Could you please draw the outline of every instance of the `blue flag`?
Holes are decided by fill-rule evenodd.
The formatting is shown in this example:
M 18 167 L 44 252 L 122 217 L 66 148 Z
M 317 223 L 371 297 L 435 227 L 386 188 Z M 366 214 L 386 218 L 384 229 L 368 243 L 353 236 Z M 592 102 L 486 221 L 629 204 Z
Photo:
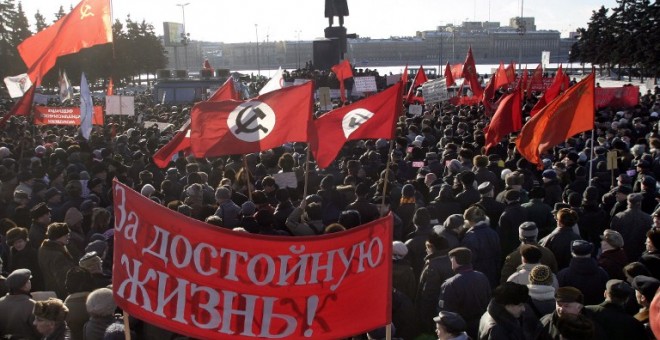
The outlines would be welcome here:
M 80 131 L 83 137 L 87 140 L 89 140 L 92 129 L 93 109 L 93 102 L 89 88 L 89 86 L 86 77 L 83 71 L 81 78 L 80 89 Z

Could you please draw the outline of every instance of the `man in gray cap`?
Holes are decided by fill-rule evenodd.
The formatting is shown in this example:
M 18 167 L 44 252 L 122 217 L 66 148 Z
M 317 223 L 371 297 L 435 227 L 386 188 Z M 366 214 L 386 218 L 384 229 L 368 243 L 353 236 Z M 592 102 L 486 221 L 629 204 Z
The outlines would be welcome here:
M 506 256 L 501 273 L 501 284 L 507 281 L 508 277 L 518 270 L 518 267 L 522 265 L 522 257 L 520 251 L 521 245 L 535 245 L 542 253 L 540 264 L 548 265 L 554 274 L 557 272 L 557 263 L 554 255 L 550 249 L 540 246 L 537 239 L 538 235 L 538 230 L 536 224 L 528 221 L 521 224 L 518 229 L 519 233 L 518 234 L 520 242 L 519 246 Z
M 600 237 L 602 242 L 600 242 L 602 251 L 598 257 L 598 263 L 608 274 L 611 279 L 624 279 L 623 268 L 629 262 L 623 249 L 624 241 L 620 233 L 610 229 L 606 229 Z
M 31 272 L 27 269 L 17 269 L 8 276 L 5 283 L 9 291 L 9 293 L 0 299 L 0 335 L 4 336 L 11 335 L 15 338 L 35 339 L 40 338 L 32 326 L 32 312 L 34 308 L 35 302 L 29 295 L 31 288 Z
M 653 221 L 652 216 L 641 210 L 641 206 L 643 198 L 642 194 L 636 193 L 628 195 L 628 208 L 623 212 L 616 214 L 612 219 L 610 225 L 610 229 L 617 231 L 622 235 L 624 242 L 626 246 L 624 250 L 629 261 L 635 261 L 640 258 L 645 249 L 646 232 L 651 228 Z
M 605 293 L 605 301 L 597 305 L 586 306 L 585 309 L 590 310 L 594 321 L 598 323 L 605 331 L 610 339 L 642 339 L 646 338 L 645 331 L 642 323 L 637 320 L 626 312 L 624 307 L 629 298 L 633 293 L 632 287 L 622 280 L 612 279 L 607 282 Z
M 439 340 L 465 340 L 469 339 L 468 335 L 465 333 L 466 327 L 466 323 L 460 315 L 456 313 L 445 311 L 441 311 L 433 320 L 436 324 L 436 334 Z

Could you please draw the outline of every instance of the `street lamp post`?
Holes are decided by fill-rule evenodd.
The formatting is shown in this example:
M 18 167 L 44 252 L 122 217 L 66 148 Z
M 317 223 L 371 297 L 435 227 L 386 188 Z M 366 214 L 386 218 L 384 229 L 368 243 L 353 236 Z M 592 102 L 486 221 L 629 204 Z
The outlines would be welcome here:
M 296 30 L 295 32 L 297 35 L 297 69 L 300 69 L 300 36 L 301 30 Z
M 181 39 L 182 37 L 182 43 L 184 46 L 184 52 L 185 68 L 187 71 L 188 67 L 188 55 L 187 50 L 188 40 L 188 36 L 186 32 L 185 11 L 185 7 L 189 5 L 190 5 L 189 1 L 188 3 L 181 4 L 177 4 L 175 5 L 181 7 L 182 13 L 183 33 Z
M 519 41 L 519 61 L 518 59 L 519 72 L 522 72 L 522 59 L 523 41 L 523 37 L 526 32 L 526 23 L 524 19 L 523 18 L 523 8 L 524 0 L 521 0 L 521 8 L 520 17 L 516 19 L 517 23 L 517 30 L 520 38 Z
M 256 47 L 257 49 L 256 54 L 257 58 L 257 62 L 258 76 L 260 76 L 260 62 L 259 47 L 259 43 L 258 28 L 258 24 L 255 24 L 256 43 Z

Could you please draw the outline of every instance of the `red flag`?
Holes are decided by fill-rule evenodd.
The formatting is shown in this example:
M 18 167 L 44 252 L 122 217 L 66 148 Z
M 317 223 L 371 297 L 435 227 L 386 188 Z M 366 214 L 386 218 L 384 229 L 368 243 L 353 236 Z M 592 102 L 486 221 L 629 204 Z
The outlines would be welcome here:
M 394 135 L 395 126 L 402 109 L 402 100 L 403 82 L 397 82 L 394 86 L 374 95 L 356 102 L 350 105 L 333 110 L 314 121 L 315 128 L 310 139 L 310 147 L 319 168 L 325 168 L 331 164 L 346 141 L 362 139 L 375 139 L 379 138 L 392 139 Z
M 447 63 L 444 75 L 445 75 L 446 81 L 446 87 L 448 88 L 456 83 L 452 73 L 451 66 L 448 61 Z
M 215 102 L 227 100 L 241 100 L 241 99 L 235 88 L 234 82 L 232 77 L 229 77 L 223 85 L 210 96 L 207 101 Z
M 494 86 L 493 84 L 494 89 L 498 89 L 509 84 L 510 82 L 509 78 L 508 77 L 507 71 L 506 71 L 502 62 L 500 62 L 500 64 L 494 76 L 495 80 Z
M 47 28 L 24 40 L 17 48 L 28 69 L 27 73 L 32 81 L 37 85 L 36 78 L 40 79 L 55 65 L 57 57 L 73 53 L 92 46 L 112 42 L 113 38 L 112 34 L 110 12 L 110 0 L 83 0 L 68 14 Z
M 568 77 L 564 76 L 561 65 L 560 66 L 557 71 L 553 82 L 544 93 L 542 96 L 532 109 L 530 113 L 532 117 L 535 115 L 544 107 L 555 98 L 563 91 L 568 87 Z
M 191 114 L 191 143 L 193 154 L 197 157 L 211 157 L 235 154 L 245 154 L 270 149 L 289 142 L 306 142 L 308 138 L 308 131 L 313 105 L 313 82 L 307 82 L 301 85 L 292 86 L 270 92 L 247 101 L 199 102 L 193 108 Z
M 428 81 L 428 79 L 426 75 L 422 66 L 420 64 L 420 67 L 409 90 L 406 98 L 406 102 L 411 103 L 415 94 L 416 88 L 421 85 Z
M 542 87 L 544 86 L 543 77 L 543 71 L 542 66 L 540 63 L 536 68 L 531 77 L 531 79 L 526 89 L 528 98 L 531 94 L 533 85 L 539 85 L 537 86 Z
M 401 78 L 402 83 L 403 81 L 404 87 L 407 84 L 408 80 L 408 64 L 406 64 L 406 65 L 403 72 Z
M 506 67 L 505 71 L 507 78 L 509 82 L 510 83 L 514 82 L 516 77 L 515 72 L 515 65 L 513 61 Z
M 527 68 L 526 67 L 523 71 L 522 78 L 521 76 L 521 81 L 520 85 L 521 89 L 527 89 L 527 84 L 529 79 L 528 79 L 529 77 Z
M 168 165 L 172 157 L 180 151 L 189 150 L 191 146 L 190 139 L 190 118 L 179 130 L 173 138 L 165 145 L 156 152 L 152 157 L 155 164 L 160 168 L 166 168 Z
M 481 100 L 485 108 L 485 112 L 487 116 L 491 116 L 492 115 L 493 107 L 491 101 L 494 97 L 495 89 L 494 83 L 495 81 L 495 74 L 493 74 L 490 78 L 485 88 L 483 93 L 482 100 Z
M 462 74 L 463 64 L 461 63 L 457 64 L 455 64 L 451 65 L 451 72 L 453 79 L 461 78 L 463 77 Z
M 32 109 L 32 106 L 35 94 L 36 85 L 32 85 L 18 101 L 8 113 L 0 119 L 0 127 L 4 126 L 9 119 L 13 116 L 26 116 L 30 114 Z
M 507 134 L 518 131 L 522 128 L 522 102 L 520 86 L 517 86 L 512 93 L 506 94 L 499 105 L 488 126 L 484 129 L 486 142 L 484 143 L 487 150 L 499 143 Z
M 465 79 L 469 84 L 474 96 L 481 98 L 483 94 L 483 91 L 479 82 L 474 59 L 472 51 L 470 47 L 465 61 L 463 65 L 463 69 L 462 74 Z
M 342 103 L 346 102 L 345 87 L 344 80 L 353 77 L 352 70 L 351 66 L 347 59 L 343 61 L 336 65 L 332 66 L 331 70 L 334 72 L 339 82 L 340 88 L 340 94 Z
M 540 154 L 561 143 L 570 137 L 578 133 L 589 130 L 594 129 L 595 93 L 595 74 L 591 74 L 556 98 L 525 124 L 516 142 L 517 148 L 521 155 L 530 162 L 536 164 L 541 164 Z
M 114 86 L 113 80 L 111 76 L 108 82 L 107 91 L 106 95 L 109 96 L 111 96 L 113 94 Z

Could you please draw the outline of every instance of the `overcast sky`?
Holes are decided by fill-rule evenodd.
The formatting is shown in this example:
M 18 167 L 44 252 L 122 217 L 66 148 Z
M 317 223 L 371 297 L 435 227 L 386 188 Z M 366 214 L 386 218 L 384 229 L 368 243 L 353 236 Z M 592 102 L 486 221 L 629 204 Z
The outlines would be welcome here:
M 112 0 L 113 18 L 123 22 L 129 13 L 134 21 L 144 20 L 153 24 L 158 35 L 162 34 L 164 21 L 173 22 L 183 22 L 182 6 L 176 4 L 184 4 L 186 30 L 193 40 L 225 42 L 254 42 L 258 37 L 259 41 L 304 40 L 311 40 L 323 36 L 323 29 L 329 24 L 324 16 L 324 0 Z M 355 33 L 362 37 L 385 38 L 392 36 L 413 36 L 416 31 L 433 30 L 439 25 L 451 23 L 458 25 L 464 21 L 494 21 L 506 25 L 510 18 L 521 15 L 521 1 L 523 1 L 523 17 L 535 17 L 537 29 L 558 29 L 564 36 L 580 27 L 585 27 L 593 11 L 603 6 L 610 9 L 616 6 L 615 0 L 433 0 L 348 0 L 350 15 L 344 19 L 349 33 Z M 75 6 L 79 1 L 63 0 L 20 0 L 31 25 L 35 24 L 34 15 L 38 10 L 50 23 L 61 5 L 68 14 L 70 6 Z

